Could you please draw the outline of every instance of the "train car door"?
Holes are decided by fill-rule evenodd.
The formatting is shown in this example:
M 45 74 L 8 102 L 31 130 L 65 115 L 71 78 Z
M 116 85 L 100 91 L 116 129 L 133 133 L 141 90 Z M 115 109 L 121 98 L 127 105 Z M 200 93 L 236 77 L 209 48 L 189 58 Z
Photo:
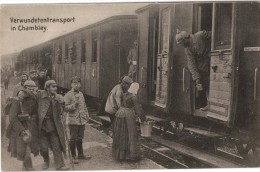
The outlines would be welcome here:
M 187 68 L 187 60 L 184 47 L 183 47 L 177 43 L 174 38 L 173 49 L 173 61 L 172 65 L 173 65 L 172 80 L 173 86 L 171 87 L 173 94 L 173 99 L 179 101 L 173 101 L 170 111 L 176 115 L 179 114 L 183 114 L 179 117 L 184 117 L 185 119 L 186 115 L 188 115 L 192 114 L 192 101 L 191 97 L 193 92 L 192 93 L 191 85 L 192 85 L 190 72 Z M 174 33 L 174 37 L 176 35 L 177 29 L 187 31 L 188 33 L 192 33 L 193 25 L 193 19 L 194 9 L 193 11 L 194 5 L 192 4 L 176 4 L 175 6 L 174 21 L 174 25 L 172 31 Z
M 213 27 L 211 56 L 210 69 L 210 82 L 209 95 L 208 99 L 209 109 L 207 113 L 207 117 L 217 120 L 222 122 L 228 126 L 232 126 L 234 118 L 234 107 L 236 106 L 237 84 L 237 71 L 238 59 L 236 56 L 236 32 L 236 3 L 213 3 Z
M 105 96 L 109 95 L 108 94 L 119 80 L 119 75 L 120 73 L 119 68 L 120 64 L 119 57 L 119 53 L 118 51 L 120 42 L 119 41 L 120 33 L 104 27 L 101 29 L 103 30 L 102 35 L 102 48 L 101 55 L 102 53 L 101 64 L 101 77 L 102 79 L 100 80 L 101 84 L 101 95 Z
M 212 31 L 212 22 L 213 4 L 211 3 L 198 3 L 200 4 L 196 4 L 194 10 L 194 16 L 195 16 L 193 24 L 195 25 L 193 28 L 193 33 L 195 33 L 199 31 Z M 205 93 L 206 92 L 200 92 L 195 88 L 195 84 L 193 84 L 191 85 L 192 89 L 191 94 L 192 102 L 191 106 L 193 111 L 193 115 L 195 116 L 206 117 L 207 115 L 208 114 L 204 111 L 201 111 L 200 108 L 205 107 L 207 104 L 207 97 Z
M 159 24 L 160 30 L 158 36 L 159 36 L 158 47 L 157 63 L 156 86 L 155 105 L 160 106 L 158 107 L 166 108 L 167 102 L 169 95 L 168 96 L 169 67 L 169 49 L 171 33 L 170 31 L 171 29 L 171 19 L 170 21 L 171 8 L 168 6 L 164 6 L 160 9 L 159 20 Z
M 260 39 L 254 39 L 260 37 L 260 15 L 259 11 L 260 7 L 258 3 L 239 3 L 239 11 L 238 15 L 239 19 L 238 23 L 239 29 L 239 35 L 240 45 L 241 54 L 239 56 L 239 93 L 237 111 L 238 116 L 236 116 L 236 126 L 243 129 L 252 128 L 254 133 L 259 136 L 259 134 L 256 130 L 260 131 Z
M 91 77 L 90 81 L 91 83 L 90 88 L 91 92 L 90 90 L 90 95 L 94 97 L 97 97 L 98 88 L 97 87 L 98 75 L 97 71 L 98 63 L 98 59 L 100 47 L 99 46 L 98 34 L 97 32 L 93 32 L 92 35 L 92 49 L 91 66 L 91 74 L 90 79 Z

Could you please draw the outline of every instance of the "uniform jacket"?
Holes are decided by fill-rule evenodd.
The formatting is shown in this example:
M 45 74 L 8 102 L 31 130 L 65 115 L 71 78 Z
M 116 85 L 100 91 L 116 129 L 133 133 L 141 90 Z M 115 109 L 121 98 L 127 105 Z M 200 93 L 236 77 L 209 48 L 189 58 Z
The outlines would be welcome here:
M 64 102 L 62 95 L 56 94 L 53 99 L 52 107 L 53 109 L 53 117 L 54 123 L 56 127 L 57 133 L 59 137 L 60 142 L 62 147 L 62 150 L 65 154 L 66 150 L 66 146 L 65 141 L 64 130 L 62 122 L 62 111 L 63 107 L 62 106 Z M 39 129 L 39 133 L 41 133 L 41 132 L 43 121 L 46 115 L 50 105 L 51 101 L 51 99 L 46 90 L 41 90 L 37 93 L 36 97 L 38 104 L 38 114 L 39 118 L 38 123 Z
M 115 114 L 117 111 L 121 106 L 123 92 L 121 84 L 119 84 L 115 86 L 111 91 L 108 97 L 105 108 L 105 111 L 110 114 Z
M 128 54 L 127 61 L 129 65 L 130 63 L 128 74 L 128 76 L 133 76 L 136 72 L 137 68 L 137 64 L 133 65 L 132 63 L 133 61 L 137 61 L 138 53 L 137 48 L 134 48 L 129 51 L 129 56 Z
M 14 88 L 13 95 L 11 96 L 16 97 L 20 90 L 21 91 L 23 89 L 23 85 L 22 87 L 21 82 L 18 83 L 18 84 L 14 86 Z
M 209 72 L 210 58 L 209 54 L 211 46 L 211 32 L 205 31 L 200 31 L 192 35 L 190 35 L 192 41 L 189 47 L 185 48 L 185 52 L 187 56 L 188 60 L 188 68 L 192 75 L 193 80 L 198 80 L 196 79 L 200 78 L 200 72 Z
M 130 65 L 132 61 L 136 61 L 137 59 L 138 54 L 137 56 L 138 51 L 137 53 L 137 48 L 134 48 L 130 50 L 127 58 L 127 61 Z
M 17 97 L 17 99 L 14 99 L 11 106 L 10 111 L 9 117 L 10 123 L 8 127 L 7 134 L 9 138 L 9 144 L 8 151 L 11 152 L 11 156 L 13 157 L 17 157 L 18 160 L 23 160 L 26 150 L 26 145 L 23 141 L 21 136 L 20 135 L 21 132 L 27 129 L 31 132 L 32 136 L 32 140 L 30 144 L 32 153 L 37 156 L 39 152 L 39 144 L 38 140 L 39 136 L 38 130 L 37 119 L 38 121 L 37 108 L 37 104 L 34 98 L 28 97 L 21 100 Z M 25 114 L 29 114 L 30 118 L 28 120 L 22 121 L 18 117 L 18 115 L 22 114 L 21 110 L 20 101 L 22 102 L 22 106 L 24 113 Z
M 83 94 L 79 91 L 77 94 L 73 89 L 66 93 L 64 97 L 65 105 L 65 113 L 67 112 L 69 116 L 69 120 L 68 124 L 71 125 L 85 125 L 89 119 L 89 115 Z M 75 105 L 76 100 L 77 101 L 79 102 L 78 106 Z

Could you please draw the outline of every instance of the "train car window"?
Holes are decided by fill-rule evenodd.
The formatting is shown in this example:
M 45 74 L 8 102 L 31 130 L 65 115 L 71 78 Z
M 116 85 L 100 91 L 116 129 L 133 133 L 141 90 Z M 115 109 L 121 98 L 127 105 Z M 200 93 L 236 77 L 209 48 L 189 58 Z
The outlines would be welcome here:
M 232 4 L 230 3 L 219 3 L 221 4 L 216 4 L 216 15 L 215 21 L 216 19 L 215 28 L 215 49 L 217 49 L 226 48 L 226 49 L 231 47 L 231 36 L 232 18 Z
M 77 59 L 76 48 L 76 44 L 77 43 L 73 42 L 71 47 L 69 49 L 69 56 L 72 64 L 75 64 Z
M 31 53 L 29 57 L 29 64 L 32 64 L 33 62 L 33 53 Z
M 92 58 L 91 62 L 97 62 L 97 36 L 95 36 L 97 35 L 93 36 L 92 41 Z
M 81 63 L 84 63 L 86 60 L 86 42 L 83 38 L 81 41 Z
M 61 55 L 62 51 L 62 47 L 63 46 L 59 45 L 55 48 L 55 60 L 56 60 L 58 64 L 60 64 L 62 60 L 62 53 Z
M 68 63 L 69 55 L 69 46 L 67 42 L 65 44 L 65 63 Z
M 25 63 L 28 64 L 29 64 L 30 60 L 30 58 L 29 54 L 27 54 L 26 58 L 25 61 L 26 59 Z

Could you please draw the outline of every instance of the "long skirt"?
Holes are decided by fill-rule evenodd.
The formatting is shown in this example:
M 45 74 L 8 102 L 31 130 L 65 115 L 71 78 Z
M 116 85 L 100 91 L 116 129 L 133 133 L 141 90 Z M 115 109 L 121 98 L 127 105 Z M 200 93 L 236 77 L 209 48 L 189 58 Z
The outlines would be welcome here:
M 116 116 L 114 123 L 113 132 L 113 134 L 112 155 L 115 160 L 139 160 L 140 158 L 140 147 L 138 141 L 138 135 L 136 127 L 135 117 L 135 113 L 133 109 L 125 108 L 126 107 L 121 107 L 117 112 L 115 116 Z

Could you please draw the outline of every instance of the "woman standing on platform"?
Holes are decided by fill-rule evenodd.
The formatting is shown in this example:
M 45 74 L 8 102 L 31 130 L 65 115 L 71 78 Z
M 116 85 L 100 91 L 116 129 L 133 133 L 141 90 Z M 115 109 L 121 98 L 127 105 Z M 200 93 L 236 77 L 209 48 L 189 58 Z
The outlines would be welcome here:
M 139 89 L 139 84 L 137 83 L 132 83 L 127 93 L 124 93 L 122 99 L 122 105 L 115 115 L 116 117 L 114 124 L 112 151 L 112 155 L 115 160 L 119 160 L 120 161 L 124 160 L 135 161 L 140 160 L 141 156 L 140 155 L 140 147 L 138 141 L 138 135 L 136 127 L 136 115 L 140 118 L 142 122 L 145 121 L 146 118 L 144 114 L 142 109 L 141 104 L 138 103 L 137 94 L 137 93 Z

